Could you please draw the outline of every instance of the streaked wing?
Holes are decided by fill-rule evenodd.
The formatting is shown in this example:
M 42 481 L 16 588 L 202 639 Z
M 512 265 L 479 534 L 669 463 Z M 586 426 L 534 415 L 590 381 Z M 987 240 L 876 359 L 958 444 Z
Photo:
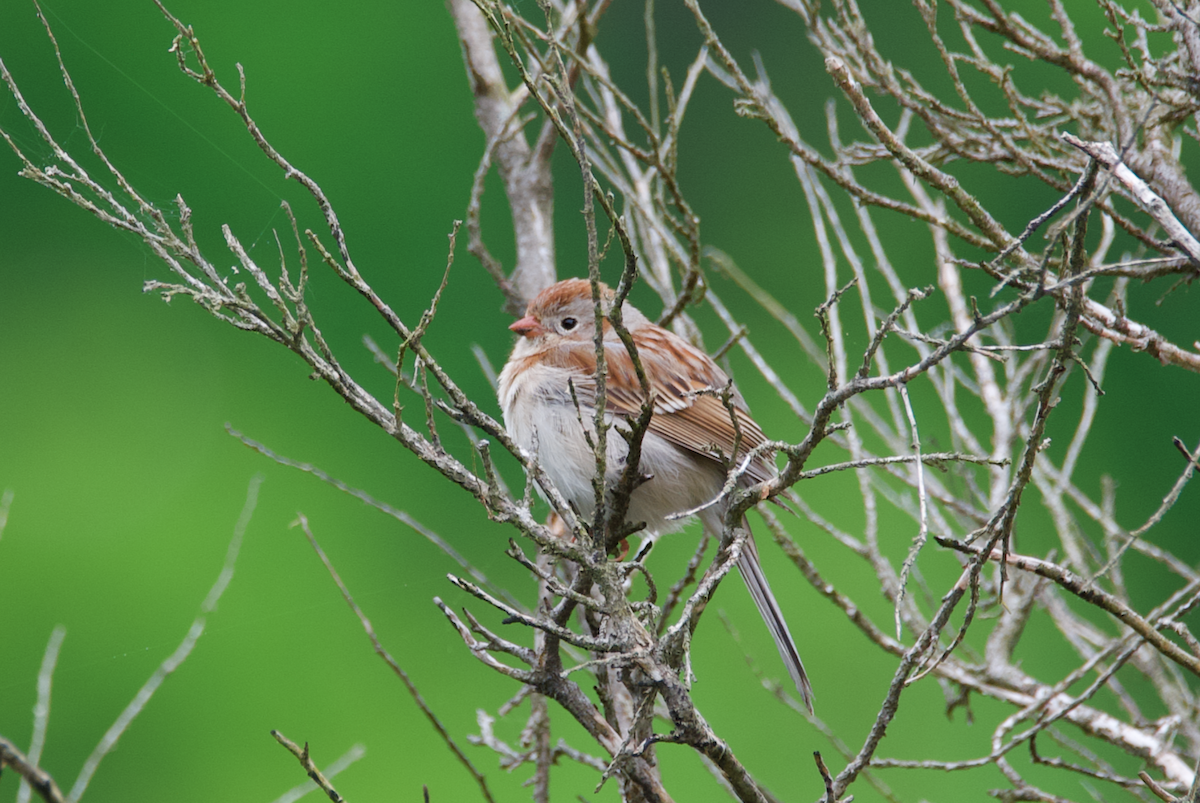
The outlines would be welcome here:
M 736 456 L 738 460 L 767 439 L 750 415 L 740 394 L 734 388 L 730 400 L 733 414 L 720 397 L 730 379 L 706 354 L 672 333 L 656 326 L 646 326 L 632 335 L 655 402 L 649 430 L 681 448 L 712 459 L 732 455 L 737 441 Z M 607 381 L 606 385 L 607 409 L 617 415 L 633 419 L 640 413 L 643 395 L 632 361 L 624 345 L 613 333 L 606 340 Z M 548 365 L 571 372 L 576 397 L 581 405 L 593 407 L 596 399 L 594 350 L 581 344 L 575 347 L 552 349 L 538 356 Z M 760 456 L 746 470 L 747 480 L 757 482 L 771 478 L 775 472 L 766 458 Z M 679 370 L 680 366 L 689 367 L 686 373 Z M 733 415 L 737 418 L 737 430 L 733 424 Z
M 656 327 L 645 327 L 634 332 L 634 341 L 655 401 L 654 413 L 649 430 L 680 447 L 704 456 L 714 458 L 733 455 L 737 444 L 736 456 L 739 460 L 766 439 L 761 429 L 750 416 L 741 395 L 734 388 L 730 401 L 732 414 L 720 397 L 730 379 L 706 354 L 667 330 Z M 630 417 L 636 416 L 641 410 L 642 392 L 631 359 L 623 344 L 618 341 L 606 350 L 609 381 L 606 389 L 609 410 Z M 746 477 L 755 482 L 769 479 L 774 473 L 766 459 L 761 457 L 748 466 Z M 686 373 L 679 370 L 680 366 L 689 367 Z M 736 431 L 733 422 L 734 414 L 737 421 Z

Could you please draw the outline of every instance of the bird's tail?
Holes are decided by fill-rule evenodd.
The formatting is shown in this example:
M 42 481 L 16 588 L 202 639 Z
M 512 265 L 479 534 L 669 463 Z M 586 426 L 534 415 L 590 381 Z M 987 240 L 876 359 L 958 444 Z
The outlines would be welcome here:
M 780 655 L 799 693 L 809 712 L 813 712 L 813 694 L 811 685 L 785 620 L 761 566 L 756 546 L 751 535 L 746 541 L 738 563 L 739 570 L 762 618 L 771 632 Z

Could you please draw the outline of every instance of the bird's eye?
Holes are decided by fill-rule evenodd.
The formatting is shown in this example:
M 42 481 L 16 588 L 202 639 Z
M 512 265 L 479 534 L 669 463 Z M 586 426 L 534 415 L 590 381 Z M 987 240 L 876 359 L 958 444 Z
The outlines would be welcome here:
M 567 317 L 562 320 L 562 327 L 564 330 L 569 331 L 575 328 L 577 324 L 577 320 L 573 317 Z

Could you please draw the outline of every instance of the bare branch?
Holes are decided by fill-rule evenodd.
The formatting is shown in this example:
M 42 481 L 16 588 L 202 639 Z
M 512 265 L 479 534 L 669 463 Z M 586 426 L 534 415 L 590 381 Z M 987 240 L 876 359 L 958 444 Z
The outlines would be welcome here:
M 110 727 L 84 764 L 66 799 L 70 803 L 75 803 L 83 794 L 102 761 L 116 746 L 117 742 L 132 722 L 141 712 L 162 683 L 186 660 L 205 629 L 208 615 L 212 613 L 232 578 L 244 535 L 257 503 L 258 491 L 262 481 L 262 475 L 256 475 L 249 483 L 245 504 L 236 523 L 221 572 L 200 607 L 200 611 L 183 640 L 173 653 L 164 660 Z
M 10 741 L 0 735 L 0 769 L 11 767 L 20 775 L 24 783 L 28 784 L 46 803 L 63 803 L 67 800 L 51 776 L 32 762 Z
M 378 655 L 383 659 L 402 682 L 410 696 L 457 759 L 468 771 L 480 788 L 483 798 L 491 803 L 493 799 L 485 778 L 474 766 L 458 746 L 429 706 L 409 676 L 379 641 L 370 622 L 354 600 L 350 592 L 317 541 L 304 514 L 300 512 L 293 526 L 299 526 L 341 592 L 345 600 L 359 620 Z M 333 790 L 314 777 L 315 781 L 335 799 Z M 271 731 L 282 744 L 289 745 L 277 731 Z M 307 756 L 307 743 L 301 763 L 311 764 Z
M 276 740 L 281 745 L 295 756 L 310 778 L 326 795 L 334 803 L 344 803 L 344 799 L 332 786 L 326 777 L 316 766 L 309 756 L 309 743 L 305 742 L 303 749 L 290 740 L 277 730 L 272 730 L 271 734 Z

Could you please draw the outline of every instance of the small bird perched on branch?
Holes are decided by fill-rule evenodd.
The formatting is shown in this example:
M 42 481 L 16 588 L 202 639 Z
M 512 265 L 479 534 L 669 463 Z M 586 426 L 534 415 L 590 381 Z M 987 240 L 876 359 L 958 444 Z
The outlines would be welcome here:
M 631 491 L 627 519 L 645 523 L 648 533 L 659 534 L 679 528 L 678 514 L 696 510 L 706 529 L 719 535 L 729 497 L 716 501 L 727 479 L 726 461 L 742 470 L 740 487 L 773 478 L 776 470 L 761 452 L 746 460 L 754 448 L 767 440 L 727 375 L 704 353 L 626 304 L 622 307 L 623 324 L 632 338 L 653 399 L 653 411 L 642 444 L 640 471 L 647 479 Z M 593 436 L 597 393 L 594 308 L 590 281 L 570 278 L 541 291 L 529 304 L 525 316 L 508 327 L 521 336 L 500 376 L 498 390 L 506 427 L 519 445 L 533 454 L 564 497 L 585 517 L 594 514 L 596 457 L 584 428 Z M 631 356 L 607 317 L 614 299 L 613 291 L 601 283 L 605 363 L 607 419 L 628 429 L 640 414 L 645 396 Z M 747 537 L 737 565 L 805 705 L 812 711 L 812 689 L 793 639 L 761 567 L 753 536 Z M 620 480 L 630 445 L 618 433 L 607 438 L 606 487 L 611 491 Z

